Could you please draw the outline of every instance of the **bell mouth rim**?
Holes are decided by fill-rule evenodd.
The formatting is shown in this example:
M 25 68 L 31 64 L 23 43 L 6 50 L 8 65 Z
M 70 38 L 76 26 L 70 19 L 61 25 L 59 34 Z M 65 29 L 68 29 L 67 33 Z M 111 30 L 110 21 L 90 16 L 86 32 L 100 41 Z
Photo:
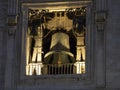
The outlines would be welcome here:
M 71 52 L 65 51 L 51 51 L 47 53 L 46 53 L 44 57 L 45 58 L 50 55 L 54 53 L 64 53 L 72 57 L 74 57 L 74 56 Z

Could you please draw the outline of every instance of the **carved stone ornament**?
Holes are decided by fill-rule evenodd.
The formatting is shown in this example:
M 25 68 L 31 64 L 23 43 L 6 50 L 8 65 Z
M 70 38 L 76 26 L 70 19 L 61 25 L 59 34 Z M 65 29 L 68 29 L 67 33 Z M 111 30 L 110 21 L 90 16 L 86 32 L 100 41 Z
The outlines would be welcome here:
M 13 27 L 9 26 L 8 29 L 8 35 L 11 36 L 15 35 L 16 27 L 17 26 L 11 26 Z
M 103 31 L 105 27 L 106 16 L 106 12 L 104 11 L 98 11 L 100 12 L 96 12 L 95 15 L 95 20 L 98 32 L 99 31 Z
M 16 26 L 17 24 L 17 16 L 13 15 L 9 15 L 11 16 L 8 16 L 7 22 L 8 26 Z

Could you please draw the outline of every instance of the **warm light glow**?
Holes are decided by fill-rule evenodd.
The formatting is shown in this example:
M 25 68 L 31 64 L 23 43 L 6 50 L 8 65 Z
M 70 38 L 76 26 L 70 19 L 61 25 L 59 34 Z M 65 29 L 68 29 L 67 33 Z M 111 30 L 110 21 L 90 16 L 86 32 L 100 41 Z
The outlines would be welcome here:
M 54 12 L 65 11 L 65 8 L 58 8 L 54 9 L 49 9 L 49 12 Z
M 48 12 L 43 15 L 41 14 L 40 18 L 39 17 L 32 16 L 32 13 L 30 16 L 35 18 L 29 18 L 31 21 L 32 23 L 30 27 L 33 29 L 28 28 L 28 30 L 26 38 L 26 75 L 31 75 L 29 76 L 36 75 L 41 75 L 45 73 L 42 72 L 47 72 L 46 74 L 51 74 L 51 73 L 48 72 L 53 72 L 52 74 L 60 72 L 61 70 L 62 73 L 60 74 L 84 74 L 85 72 L 86 49 L 85 48 L 85 29 L 81 28 L 79 29 L 83 32 L 77 32 L 80 30 L 77 28 L 73 28 L 74 26 L 73 25 L 75 22 L 76 19 L 76 26 L 74 27 L 80 27 L 81 24 L 82 25 L 77 17 L 84 18 L 79 16 L 81 15 L 76 15 L 73 20 L 72 17 L 73 17 L 70 13 L 70 17 L 68 12 L 65 10 L 69 8 L 65 6 L 55 6 L 55 8 L 49 8 L 47 7 L 43 9 L 38 9 L 37 7 L 38 13 L 44 13 L 40 11 L 48 10 Z M 48 31 L 44 32 L 45 29 L 49 30 L 47 34 L 55 30 L 59 30 L 59 34 L 58 32 L 52 33 L 49 35 L 52 35 L 50 47 L 48 44 L 48 48 L 52 49 L 51 50 L 47 51 L 44 50 L 42 45 L 44 45 L 44 41 L 42 40 L 46 40 L 43 35 Z M 49 56 L 53 56 L 51 55 L 55 53 L 60 53 L 57 65 L 54 65 L 57 63 L 53 63 L 49 62 L 47 64 L 44 62 L 45 58 L 49 57 L 48 58 L 48 60 L 51 60 Z M 73 46 L 70 44 L 69 46 L 70 40 L 71 38 L 68 37 L 72 36 L 76 38 L 74 39 L 72 43 L 76 42 L 76 44 L 73 44 Z M 53 12 L 54 13 L 54 17 L 48 15 L 48 17 L 47 16 L 47 14 L 50 14 L 49 12 Z M 40 24 L 37 25 L 33 25 L 34 21 L 33 23 L 34 20 L 40 20 L 36 22 Z M 72 53 L 72 49 L 75 47 L 76 49 L 76 53 Z M 63 28 L 67 33 L 60 32 Z M 44 16 L 44 21 L 43 22 L 41 18 L 43 17 Z M 45 18 L 50 18 L 49 19 L 51 20 L 45 20 Z M 60 62 L 64 59 L 65 63 Z M 69 62 L 70 60 L 71 57 L 73 61 Z M 66 73 L 67 71 L 72 72 L 70 73 Z M 43 51 L 45 51 L 45 53 L 43 56 Z M 73 8 L 72 10 L 78 10 Z M 61 11 L 65 11 L 64 13 L 62 12 L 61 14 Z M 76 29 L 72 31 L 71 33 L 72 29 Z M 70 35 L 72 34 L 77 34 L 75 35 Z M 45 17 L 45 14 L 46 14 L 46 17 Z M 45 45 L 47 46 L 46 43 Z M 63 57 L 62 59 L 60 58 Z M 56 62 L 56 57 L 55 60 Z M 62 70 L 64 71 L 63 73 Z M 31 33 L 32 31 L 32 35 Z M 63 64 L 63 68 L 62 66 Z M 80 25 L 79 24 L 80 23 Z
M 26 75 L 34 75 L 35 72 L 36 74 L 37 75 L 41 75 L 42 73 L 41 74 L 41 69 L 43 66 L 43 64 L 39 63 L 32 63 L 26 66 Z
M 77 62 L 74 64 L 76 67 L 76 74 L 81 74 L 85 73 L 85 62 Z
M 50 48 L 54 48 L 52 47 L 56 46 L 56 44 L 60 43 L 60 44 L 69 49 L 70 48 L 69 43 L 69 36 L 67 34 L 63 33 L 54 33 L 56 34 L 52 35 L 52 40 Z
M 39 63 L 32 63 L 26 66 L 26 75 L 31 75 L 29 76 L 34 75 L 41 75 L 42 74 L 41 69 L 43 66 L 43 64 Z M 74 63 L 74 66 L 76 66 L 76 74 L 84 74 L 85 72 L 85 62 L 78 62 Z M 57 65 L 51 64 L 51 66 L 55 67 L 53 66 L 55 66 Z M 69 63 L 65 65 L 71 65 Z M 59 65 L 57 66 L 59 66 L 63 65 L 61 64 Z M 50 66 L 49 64 L 48 66 Z M 53 69 L 54 69 L 55 68 L 53 68 Z

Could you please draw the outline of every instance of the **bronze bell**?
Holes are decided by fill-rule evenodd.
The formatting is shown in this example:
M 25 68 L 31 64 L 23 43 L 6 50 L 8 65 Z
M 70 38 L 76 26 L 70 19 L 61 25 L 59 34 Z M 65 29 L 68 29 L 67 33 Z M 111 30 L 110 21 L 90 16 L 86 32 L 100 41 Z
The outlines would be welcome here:
M 44 57 L 44 63 L 47 64 L 59 64 L 74 63 L 75 61 L 74 56 L 70 51 L 69 36 L 67 33 L 61 32 L 57 32 L 52 35 L 52 36 L 50 48 L 50 51 L 47 53 L 46 54 Z

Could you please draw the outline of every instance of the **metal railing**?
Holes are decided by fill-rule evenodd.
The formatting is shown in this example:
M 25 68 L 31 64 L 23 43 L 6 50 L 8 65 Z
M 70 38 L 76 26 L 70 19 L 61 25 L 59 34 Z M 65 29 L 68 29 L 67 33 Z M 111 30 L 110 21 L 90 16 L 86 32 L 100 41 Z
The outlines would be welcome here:
M 73 63 L 61 64 L 47 64 L 43 65 L 42 63 L 31 63 L 27 65 L 26 66 L 26 75 L 46 75 L 44 74 L 49 75 L 64 74 L 81 74 L 85 73 L 85 62 L 75 62 L 77 63 Z
M 45 69 L 47 72 L 45 72 L 43 71 L 43 74 L 73 74 L 74 72 L 73 68 L 74 70 L 74 65 L 70 63 L 71 64 L 48 64 L 44 66 L 43 70 Z

